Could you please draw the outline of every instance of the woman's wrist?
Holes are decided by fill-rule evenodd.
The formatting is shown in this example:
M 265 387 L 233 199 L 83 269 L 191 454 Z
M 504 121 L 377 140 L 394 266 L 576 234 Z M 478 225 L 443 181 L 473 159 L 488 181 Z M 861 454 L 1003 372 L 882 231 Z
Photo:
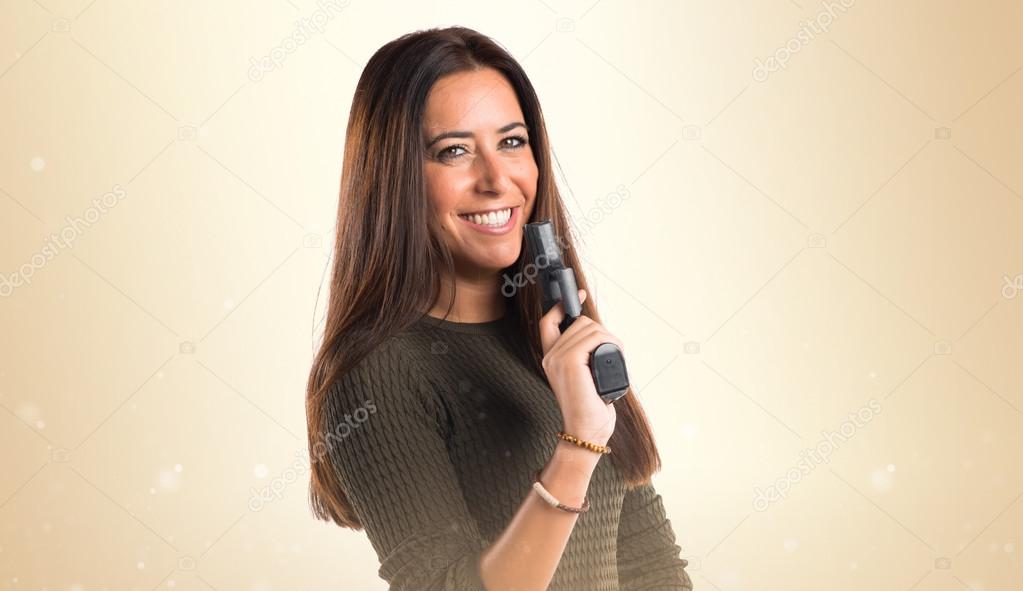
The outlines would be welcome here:
M 558 466 L 559 471 L 566 471 L 584 475 L 588 478 L 596 467 L 602 455 L 598 453 L 563 440 L 559 440 L 549 464 Z
M 610 432 L 603 428 L 585 427 L 576 426 L 571 424 L 566 424 L 563 432 L 581 440 L 603 446 L 606 446 L 611 436 Z
M 550 460 L 541 472 L 540 478 L 545 487 L 562 502 L 571 506 L 581 506 L 584 501 L 590 480 L 601 455 L 564 441 L 559 441 Z

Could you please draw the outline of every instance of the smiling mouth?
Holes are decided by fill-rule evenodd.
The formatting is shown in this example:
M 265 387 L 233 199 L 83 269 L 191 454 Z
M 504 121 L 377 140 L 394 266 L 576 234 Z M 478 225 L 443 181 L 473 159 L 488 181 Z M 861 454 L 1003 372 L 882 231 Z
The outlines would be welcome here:
M 511 217 L 513 208 L 503 208 L 505 209 L 495 210 L 481 214 L 477 213 L 465 214 L 459 214 L 460 218 L 478 225 L 495 228 L 503 227 L 508 222 Z

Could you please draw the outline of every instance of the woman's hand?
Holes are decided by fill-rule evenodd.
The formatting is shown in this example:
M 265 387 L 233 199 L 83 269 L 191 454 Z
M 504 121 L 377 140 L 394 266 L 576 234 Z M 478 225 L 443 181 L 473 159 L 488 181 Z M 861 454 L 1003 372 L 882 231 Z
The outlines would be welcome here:
M 606 404 L 597 393 L 589 366 L 590 353 L 604 342 L 612 342 L 624 351 L 621 341 L 609 333 L 603 326 L 584 315 L 580 315 L 562 335 L 558 327 L 564 317 L 563 305 L 559 302 L 540 319 L 539 328 L 544 355 L 542 365 L 551 387 L 555 394 L 563 416 L 565 432 L 581 439 L 602 445 L 606 444 L 614 430 L 616 421 L 616 412 L 613 404 Z M 579 290 L 580 303 L 586 300 L 586 290 Z

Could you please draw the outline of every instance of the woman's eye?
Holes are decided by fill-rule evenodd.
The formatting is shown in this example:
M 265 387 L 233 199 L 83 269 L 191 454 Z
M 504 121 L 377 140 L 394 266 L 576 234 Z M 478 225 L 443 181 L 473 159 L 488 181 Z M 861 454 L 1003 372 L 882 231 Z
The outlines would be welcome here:
M 465 145 L 457 144 L 440 150 L 437 154 L 436 158 L 443 161 L 455 159 L 469 152 Z M 506 147 L 513 149 L 523 148 L 528 142 L 527 138 L 520 136 L 509 136 L 500 141 Z
M 442 160 L 447 160 L 461 155 L 463 154 L 455 154 L 452 150 L 466 150 L 465 146 L 461 145 L 452 145 L 438 152 L 437 157 Z
M 519 148 L 525 145 L 527 142 L 526 138 L 522 136 L 510 136 L 501 141 L 515 140 L 519 143 L 508 146 L 514 148 Z

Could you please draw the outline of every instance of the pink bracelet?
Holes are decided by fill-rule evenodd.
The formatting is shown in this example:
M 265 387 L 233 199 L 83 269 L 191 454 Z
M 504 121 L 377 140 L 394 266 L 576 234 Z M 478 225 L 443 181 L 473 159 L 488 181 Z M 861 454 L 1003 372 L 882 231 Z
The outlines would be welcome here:
M 534 482 L 532 486 L 535 491 L 549 504 L 553 507 L 572 513 L 583 513 L 589 510 L 589 503 L 588 498 L 584 497 L 583 505 L 580 508 L 567 506 L 559 501 L 548 491 L 544 487 L 540 480 L 542 469 L 537 471 Z

